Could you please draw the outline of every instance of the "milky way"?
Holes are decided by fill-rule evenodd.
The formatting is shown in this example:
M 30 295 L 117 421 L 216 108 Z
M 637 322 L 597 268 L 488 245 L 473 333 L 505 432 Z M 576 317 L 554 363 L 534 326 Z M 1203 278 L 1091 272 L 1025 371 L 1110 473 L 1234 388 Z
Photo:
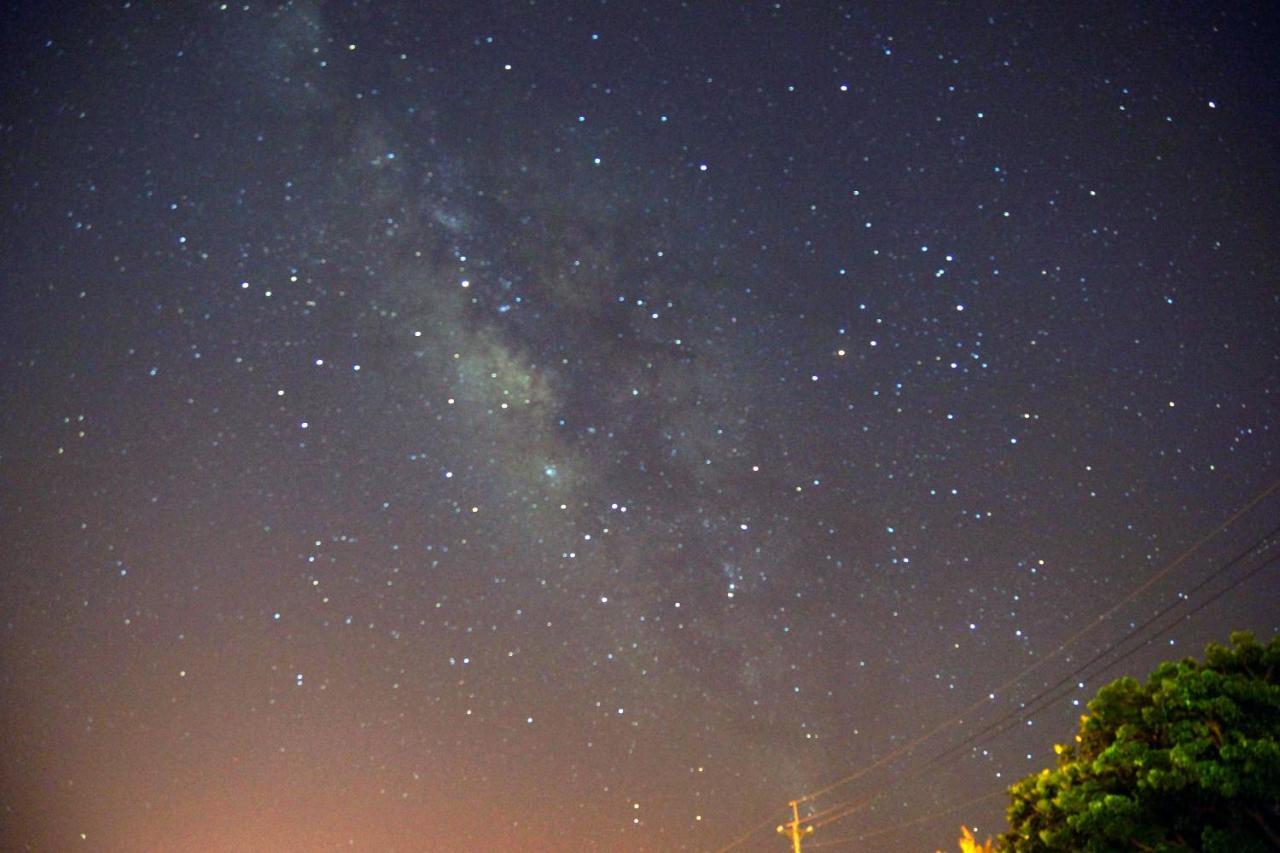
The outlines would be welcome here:
M 835 849 L 953 849 L 959 824 L 1000 832 L 1005 786 L 1046 765 L 1099 685 L 1243 629 L 1275 633 L 1276 569 L 1242 580 L 1246 563 L 1123 647 L 1123 638 L 1271 527 L 1280 499 L 1271 494 L 1184 560 L 1175 559 L 1276 480 L 1278 358 L 1275 14 L 1240 4 L 1118 9 L 773 3 L 119 4 L 5 12 L 0 319 L 0 611 L 5 749 L 0 828 L 6 850 L 664 850 L 786 850 L 772 828 L 799 797 L 805 813 L 842 814 L 811 836 Z M 993 738 L 964 740 L 1109 647 L 1113 663 Z M 1184 619 L 1185 609 L 1239 581 L 1223 598 Z

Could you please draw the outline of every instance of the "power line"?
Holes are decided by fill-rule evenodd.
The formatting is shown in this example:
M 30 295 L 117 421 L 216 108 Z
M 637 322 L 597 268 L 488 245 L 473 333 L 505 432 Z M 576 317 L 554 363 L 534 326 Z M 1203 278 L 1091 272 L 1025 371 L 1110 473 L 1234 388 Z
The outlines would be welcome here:
M 775 809 L 766 819 L 756 824 L 728 844 L 717 849 L 715 853 L 724 853 L 737 847 L 747 840 L 762 829 L 774 823 L 774 818 L 782 809 Z
M 1272 557 L 1256 566 L 1238 579 L 1199 603 L 1185 613 L 1181 614 L 1123 655 L 1108 663 L 1090 677 L 1097 678 L 1152 642 L 1179 622 L 1187 620 L 1266 569 L 1280 563 L 1280 557 Z M 1028 703 L 1028 707 L 1014 719 L 1003 718 L 990 726 L 981 735 L 995 726 L 999 728 L 980 738 L 973 745 L 990 741 L 1021 721 L 1028 718 L 1054 702 L 1066 697 L 1077 688 L 1068 684 L 1064 689 L 1058 689 L 1036 708 L 1030 707 L 1036 704 L 1035 700 Z M 939 767 L 953 762 L 971 742 L 967 741 L 934 756 L 930 763 Z M 927 767 L 903 780 L 902 784 L 912 781 L 932 768 Z
M 809 845 L 810 848 L 818 848 L 851 842 L 864 841 L 868 839 L 882 836 L 912 826 L 927 822 L 934 819 L 995 797 L 1005 795 L 1008 791 L 1003 788 L 964 801 L 910 820 L 894 824 L 876 831 L 826 840 Z
M 1162 569 L 1154 574 L 1077 632 L 1065 640 L 1055 649 L 997 687 L 991 694 L 1001 693 L 1008 688 L 1059 655 L 1070 645 L 1114 614 L 1121 607 L 1162 579 L 1218 534 L 1251 510 L 1280 487 L 1280 480 L 1277 480 L 1198 540 Z M 959 714 L 943 721 L 921 735 L 892 751 L 870 765 L 798 798 L 796 802 L 808 802 L 858 779 L 907 753 L 984 705 L 991 700 L 984 698 L 963 709 Z
M 1113 646 L 1105 650 L 1068 676 L 1035 696 L 1022 707 L 992 723 L 965 741 L 942 752 L 896 783 L 903 786 L 950 762 L 975 741 L 986 742 L 1002 734 L 1018 722 L 1071 693 L 1074 688 L 1068 685 L 1064 691 L 1058 689 L 1110 652 L 1137 636 L 1154 621 L 1189 599 L 1176 599 Z M 1139 644 L 1107 664 L 1091 677 L 1096 677 L 1131 656 L 1178 623 L 1198 613 L 1270 566 L 1280 562 L 1280 557 L 1273 557 L 1264 561 L 1230 584 L 1197 604 L 1146 638 Z M 866 808 L 886 795 L 887 790 L 882 790 L 872 796 L 836 804 L 806 818 L 811 826 L 820 827 L 841 820 Z M 1266 540 L 1280 533 L 1279 526 L 1257 540 L 1247 549 L 1239 554 L 1194 587 L 1190 595 L 1198 591 L 1260 548 Z M 1057 691 L 1038 708 L 1033 707 L 1052 691 Z
M 938 756 L 935 760 L 943 759 L 952 752 L 961 750 L 979 741 L 989 732 L 1012 718 L 1016 722 L 1034 714 L 1032 707 L 1048 694 L 1076 679 L 1096 663 L 1136 637 L 1171 611 L 1184 604 L 1205 587 L 1219 579 L 1257 551 L 1265 551 L 1264 543 L 1280 534 L 1280 525 L 1277 525 L 1193 587 L 1184 598 L 1176 598 L 1112 645 L 1105 647 L 1083 664 L 1053 684 L 1043 689 L 1028 700 Z M 1176 622 L 1158 630 L 1149 638 L 1109 663 L 1101 671 L 1105 671 L 1134 654 L 1154 638 L 1172 627 Z M 1227 588 L 1231 589 L 1253 575 L 1251 573 Z M 1200 610 L 1197 608 L 1178 618 L 1185 618 Z
M 1280 487 L 1280 480 L 1276 480 L 1190 546 L 1169 563 L 1061 643 L 1056 648 L 1001 684 L 985 698 L 981 699 L 865 767 L 794 800 L 798 804 L 808 802 L 850 783 L 912 751 L 918 746 L 948 728 L 962 721 L 964 717 L 991 701 L 997 693 L 1001 693 L 1059 655 L 1087 633 L 1111 617 L 1123 606 L 1164 578 L 1217 535 L 1251 511 Z M 821 821 L 810 825 L 824 825 L 847 816 L 874 802 L 878 796 L 849 806 L 837 804 L 808 817 L 804 822 Z M 1221 591 L 1180 618 L 1188 618 L 1270 564 L 1270 560 L 1257 567 L 1234 584 Z M 719 849 L 716 853 L 723 853 L 736 847 L 762 828 L 770 824 L 775 810 L 770 818 L 755 825 L 728 845 Z M 1242 555 L 1234 559 L 1210 578 L 1219 576 L 1278 531 L 1273 531 L 1260 539 Z M 1120 641 L 1125 642 L 1154 620 L 1149 619 Z M 1104 671 L 1135 652 L 1136 648 L 1105 666 Z M 1156 618 L 1178 604 L 1180 600 L 1162 611 Z M 1097 661 L 1101 655 L 1096 655 L 1085 667 Z M 1204 581 L 1194 589 L 1203 589 Z M 1043 690 L 1036 698 L 1046 694 Z
M 1009 789 L 1001 789 L 984 795 L 903 823 L 899 823 L 878 831 L 839 839 L 835 839 L 809 846 L 818 847 L 846 840 L 862 841 L 934 819 L 948 813 L 1005 793 Z M 1266 569 L 1280 563 L 1280 557 L 1272 557 L 1256 566 L 1234 582 L 1198 604 L 1195 608 L 1180 616 L 1167 626 L 1145 641 L 1144 645 L 1148 644 L 1178 621 L 1184 621 L 1223 597 Z M 1108 669 L 1121 661 L 1123 657 L 1108 664 L 1102 671 Z

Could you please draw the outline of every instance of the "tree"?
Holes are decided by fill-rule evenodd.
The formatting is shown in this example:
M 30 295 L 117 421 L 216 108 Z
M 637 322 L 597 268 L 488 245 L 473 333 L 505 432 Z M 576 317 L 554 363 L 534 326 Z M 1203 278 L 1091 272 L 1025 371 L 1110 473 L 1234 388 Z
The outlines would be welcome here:
M 1023 779 L 1010 788 L 1009 830 L 998 839 L 999 849 L 1019 853 L 1034 851 L 1203 851 L 1213 853 L 1280 850 L 1280 635 L 1263 646 L 1250 633 L 1232 633 L 1230 647 L 1210 643 L 1203 664 L 1191 658 L 1159 665 L 1144 684 L 1124 677 L 1102 688 L 1089 705 L 1072 746 L 1055 746 L 1058 766 Z

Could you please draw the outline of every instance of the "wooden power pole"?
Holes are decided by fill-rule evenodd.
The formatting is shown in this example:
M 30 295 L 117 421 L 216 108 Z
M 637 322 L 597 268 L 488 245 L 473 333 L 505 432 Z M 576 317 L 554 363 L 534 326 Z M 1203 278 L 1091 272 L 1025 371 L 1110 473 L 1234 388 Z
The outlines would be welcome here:
M 801 840 L 803 836 L 812 833 L 815 828 L 811 825 L 802 827 L 798 812 L 798 801 L 793 800 L 788 803 L 791 807 L 793 818 L 786 824 L 777 826 L 777 832 L 791 839 L 793 853 L 802 853 Z

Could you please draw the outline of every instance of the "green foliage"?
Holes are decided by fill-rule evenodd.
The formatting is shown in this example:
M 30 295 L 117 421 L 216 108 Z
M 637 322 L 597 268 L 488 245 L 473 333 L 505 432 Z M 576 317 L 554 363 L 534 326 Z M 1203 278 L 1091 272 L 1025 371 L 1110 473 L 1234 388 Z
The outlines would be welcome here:
M 1160 664 L 1144 684 L 1125 677 L 1102 688 L 1088 706 L 1090 714 L 1082 717 L 1075 744 L 1057 747 L 1058 766 L 1025 778 L 1010 788 L 1009 830 L 998 839 L 998 849 L 1008 851 L 1206 851 L 1210 853 L 1242 853 L 1280 849 L 1280 636 L 1261 646 L 1249 633 L 1234 633 L 1229 647 L 1210 643 L 1203 663 L 1190 659 Z

